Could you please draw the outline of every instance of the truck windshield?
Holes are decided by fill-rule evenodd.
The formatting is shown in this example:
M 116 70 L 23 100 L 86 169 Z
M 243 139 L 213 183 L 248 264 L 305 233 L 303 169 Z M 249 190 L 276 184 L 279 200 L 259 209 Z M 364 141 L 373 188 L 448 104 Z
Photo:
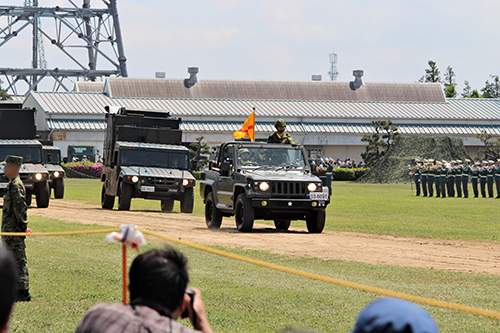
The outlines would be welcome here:
M 238 164 L 244 167 L 277 166 L 293 166 L 301 168 L 306 166 L 304 157 L 301 150 L 293 148 L 263 147 L 238 147 Z
M 165 150 L 144 150 L 124 149 L 120 151 L 120 166 L 139 166 L 150 167 L 169 168 L 187 170 L 189 165 L 189 158 L 188 153 L 182 153 Z
M 59 151 L 45 150 L 43 152 L 44 159 L 44 163 L 53 164 L 59 164 L 61 160 Z
M 0 146 L 0 161 L 4 161 L 6 156 L 11 155 L 19 156 L 23 157 L 23 163 L 41 163 L 41 148 L 35 147 L 25 146 L 27 147 L 19 146 Z

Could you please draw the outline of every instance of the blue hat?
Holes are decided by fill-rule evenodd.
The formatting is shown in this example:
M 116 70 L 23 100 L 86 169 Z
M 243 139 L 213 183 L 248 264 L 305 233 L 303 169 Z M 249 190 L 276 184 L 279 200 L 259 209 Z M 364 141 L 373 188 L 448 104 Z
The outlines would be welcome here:
M 409 302 L 393 298 L 388 298 L 375 301 L 366 307 L 359 315 L 352 333 L 438 333 L 438 327 L 428 313 L 414 304 Z

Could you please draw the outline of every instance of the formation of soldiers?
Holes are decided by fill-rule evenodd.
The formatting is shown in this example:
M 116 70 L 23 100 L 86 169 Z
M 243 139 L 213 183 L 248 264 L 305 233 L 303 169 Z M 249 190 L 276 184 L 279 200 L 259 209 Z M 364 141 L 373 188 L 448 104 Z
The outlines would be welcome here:
M 472 163 L 468 158 L 463 162 L 460 160 L 444 161 L 436 161 L 432 159 L 426 159 L 422 162 L 416 158 L 416 166 L 413 173 L 416 189 L 416 196 L 433 197 L 435 187 L 436 197 L 447 197 L 469 198 L 469 179 L 472 186 L 474 198 L 479 198 L 479 189 L 482 197 L 483 198 L 494 198 L 494 183 L 496 188 L 496 198 L 500 198 L 500 158 L 495 162 L 492 160 Z

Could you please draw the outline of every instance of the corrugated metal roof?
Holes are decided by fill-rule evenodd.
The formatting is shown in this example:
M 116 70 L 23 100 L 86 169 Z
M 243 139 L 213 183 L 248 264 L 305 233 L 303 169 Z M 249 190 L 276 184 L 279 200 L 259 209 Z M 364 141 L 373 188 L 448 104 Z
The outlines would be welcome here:
M 103 82 L 102 82 L 81 81 L 75 83 L 74 91 L 79 92 L 90 92 L 103 93 L 105 83 Z
M 18 139 L 2 139 L 1 141 L 0 139 L 0 144 L 6 145 L 4 144 L 13 145 L 40 145 L 41 147 L 41 143 L 37 140 Z
M 56 150 L 61 151 L 61 149 L 59 147 L 55 146 L 51 146 L 43 145 L 43 150 Z
M 395 123 L 401 134 L 408 135 L 475 135 L 481 133 L 482 130 L 487 130 L 489 134 L 500 135 L 500 125 L 479 125 L 447 124 L 415 124 Z M 287 130 L 291 133 L 314 133 L 319 134 L 323 133 L 358 134 L 366 134 L 373 133 L 373 125 L 370 123 L 327 123 L 319 122 L 307 123 L 287 122 Z M 241 128 L 242 122 L 220 121 L 185 121 L 180 124 L 183 131 L 196 132 L 235 132 Z M 82 119 L 84 120 L 62 119 L 46 120 L 49 128 L 55 130 L 106 130 L 106 120 Z M 268 122 L 256 122 L 256 133 L 270 133 L 275 132 L 274 123 Z
M 350 89 L 348 82 L 332 82 L 326 81 L 322 82 L 304 81 L 239 81 L 217 80 L 200 80 L 191 88 L 185 88 L 184 80 L 174 79 L 147 79 L 125 78 L 107 78 L 104 90 L 112 98 L 141 98 L 206 99 L 279 100 L 335 101 L 394 101 L 417 102 L 445 102 L 442 86 L 438 83 L 367 83 L 354 91 Z
M 111 105 L 153 110 L 166 110 L 177 116 L 200 116 L 204 117 L 223 116 L 237 116 L 246 117 L 256 106 L 256 115 L 261 116 L 281 118 L 292 117 L 333 118 L 404 119 L 437 119 L 478 120 L 482 119 L 500 121 L 500 99 L 451 99 L 446 103 L 383 102 L 310 101 L 245 100 L 174 99 L 110 98 L 102 94 L 94 93 L 59 93 L 33 92 L 32 95 L 45 112 L 61 114 L 105 114 L 104 106 Z

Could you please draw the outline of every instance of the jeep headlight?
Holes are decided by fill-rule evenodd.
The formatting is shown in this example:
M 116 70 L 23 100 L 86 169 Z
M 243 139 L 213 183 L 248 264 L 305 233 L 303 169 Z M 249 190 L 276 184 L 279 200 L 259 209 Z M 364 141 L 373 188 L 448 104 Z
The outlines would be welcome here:
M 41 173 L 37 173 L 35 176 L 35 179 L 39 181 L 43 178 L 42 174 Z
M 317 185 L 314 183 L 309 183 L 307 187 L 308 191 L 311 192 L 315 192 L 317 189 Z
M 269 190 L 269 186 L 270 187 L 268 182 L 261 182 L 259 186 L 259 188 L 261 191 L 265 191 Z
M 189 180 L 187 179 L 183 179 L 183 183 L 182 181 L 183 186 L 187 186 L 189 184 Z
M 131 179 L 133 183 L 137 183 L 139 181 L 139 177 L 137 176 L 133 176 Z
M 59 171 L 55 171 L 53 175 L 54 175 L 54 177 L 58 178 L 60 175 Z

